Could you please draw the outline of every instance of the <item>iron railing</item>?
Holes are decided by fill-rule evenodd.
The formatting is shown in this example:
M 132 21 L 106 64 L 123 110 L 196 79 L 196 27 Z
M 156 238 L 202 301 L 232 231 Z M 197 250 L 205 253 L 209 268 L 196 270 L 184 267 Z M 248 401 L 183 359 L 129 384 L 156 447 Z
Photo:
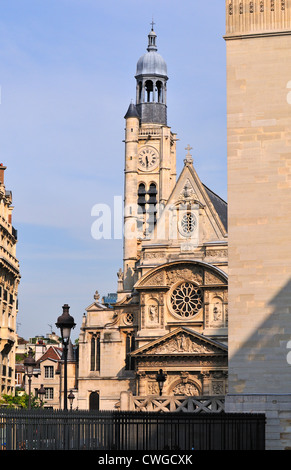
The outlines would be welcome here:
M 265 439 L 265 415 L 247 414 L 206 413 L 202 414 L 176 412 L 172 413 L 100 411 L 96 412 L 88 411 L 20 410 L 0 409 L 0 449 L 15 450 L 157 450 L 252 450 L 263 450 Z

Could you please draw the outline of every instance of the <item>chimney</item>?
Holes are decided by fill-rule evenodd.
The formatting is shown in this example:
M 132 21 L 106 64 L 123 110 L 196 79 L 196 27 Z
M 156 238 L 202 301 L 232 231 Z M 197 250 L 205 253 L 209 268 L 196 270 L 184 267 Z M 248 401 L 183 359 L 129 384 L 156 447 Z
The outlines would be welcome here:
M 2 162 L 0 165 L 0 183 L 3 184 L 4 184 L 4 172 L 6 168 L 7 167 L 3 166 Z

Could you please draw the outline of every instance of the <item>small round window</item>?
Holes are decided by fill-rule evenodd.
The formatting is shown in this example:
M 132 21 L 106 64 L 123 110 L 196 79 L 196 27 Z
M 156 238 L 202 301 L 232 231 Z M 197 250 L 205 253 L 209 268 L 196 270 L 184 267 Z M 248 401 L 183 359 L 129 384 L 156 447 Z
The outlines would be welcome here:
M 190 212 L 185 214 L 184 214 L 180 221 L 179 228 L 180 233 L 184 236 L 191 236 L 195 230 L 196 226 L 196 217 Z
M 203 300 L 203 294 L 201 289 L 193 284 L 189 282 L 184 282 L 178 286 L 172 291 L 171 298 L 171 305 L 174 313 L 181 317 L 186 318 L 190 318 L 194 316 L 202 308 Z

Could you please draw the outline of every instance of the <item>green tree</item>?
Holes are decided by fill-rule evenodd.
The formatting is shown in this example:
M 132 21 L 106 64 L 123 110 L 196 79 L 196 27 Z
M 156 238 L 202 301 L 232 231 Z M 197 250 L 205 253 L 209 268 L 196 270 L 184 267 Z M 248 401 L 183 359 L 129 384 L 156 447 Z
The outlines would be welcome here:
M 24 393 L 20 394 L 17 394 L 14 396 L 6 394 L 2 395 L 2 397 L 0 397 L 0 406 L 5 406 L 9 408 L 28 408 L 29 396 L 28 394 Z M 42 405 L 39 399 L 31 395 L 31 408 L 40 408 L 43 406 Z

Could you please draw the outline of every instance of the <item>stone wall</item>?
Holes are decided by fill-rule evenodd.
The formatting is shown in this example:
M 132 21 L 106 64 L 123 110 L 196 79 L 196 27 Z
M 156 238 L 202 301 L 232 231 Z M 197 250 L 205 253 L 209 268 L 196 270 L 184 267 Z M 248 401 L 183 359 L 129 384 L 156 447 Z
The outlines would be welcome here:
M 226 1 L 227 93 L 228 185 L 229 229 L 229 394 L 226 401 L 226 411 L 265 411 L 267 419 L 267 448 L 285 448 L 291 445 L 290 427 L 291 417 L 291 369 L 287 360 L 288 346 L 291 336 L 291 248 L 290 237 L 291 215 L 291 114 L 289 89 L 291 84 L 291 34 L 290 1 Z

